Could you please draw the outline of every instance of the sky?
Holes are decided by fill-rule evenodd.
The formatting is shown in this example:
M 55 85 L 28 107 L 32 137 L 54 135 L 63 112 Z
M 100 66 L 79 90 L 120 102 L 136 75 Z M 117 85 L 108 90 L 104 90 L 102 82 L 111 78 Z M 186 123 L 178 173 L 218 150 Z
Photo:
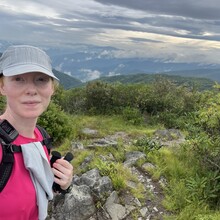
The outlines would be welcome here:
M 86 44 L 100 46 L 108 46 L 117 48 L 112 56 L 119 57 L 141 57 L 159 59 L 165 62 L 198 62 L 202 64 L 220 64 L 220 0 L 199 0 L 195 1 L 189 0 L 84 0 L 37 0 L 33 1 L 27 0 L 0 0 L 0 40 L 14 41 L 27 44 L 62 47 L 71 47 L 76 44 Z

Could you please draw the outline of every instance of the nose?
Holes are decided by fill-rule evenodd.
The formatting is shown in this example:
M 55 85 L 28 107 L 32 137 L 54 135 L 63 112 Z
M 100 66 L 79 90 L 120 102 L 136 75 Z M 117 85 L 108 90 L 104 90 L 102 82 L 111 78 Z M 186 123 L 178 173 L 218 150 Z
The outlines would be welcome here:
M 27 81 L 26 84 L 26 94 L 31 95 L 36 95 L 37 93 L 36 85 L 35 85 L 33 81 Z

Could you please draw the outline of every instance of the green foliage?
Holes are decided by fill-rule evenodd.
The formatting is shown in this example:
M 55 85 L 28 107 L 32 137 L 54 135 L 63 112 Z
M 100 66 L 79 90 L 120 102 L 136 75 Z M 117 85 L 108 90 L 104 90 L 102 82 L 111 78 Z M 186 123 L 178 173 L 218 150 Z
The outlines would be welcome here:
M 195 219 L 196 220 L 219 220 L 220 218 L 220 213 L 216 213 L 208 214 L 204 213 L 202 214 L 198 214 Z
M 218 135 L 220 128 L 220 93 L 212 92 L 209 91 L 209 92 L 204 93 L 202 97 L 200 98 L 202 99 L 201 102 L 202 103 L 198 112 L 198 116 L 197 121 L 200 126 L 208 133 L 211 135 Z
M 186 142 L 180 149 L 169 149 L 163 148 L 156 152 L 150 152 L 148 155 L 148 159 L 152 162 L 157 165 L 155 169 L 152 170 L 152 175 L 159 179 L 159 176 L 165 176 L 169 182 L 165 190 L 165 199 L 163 203 L 167 210 L 176 211 L 178 217 L 173 219 L 198 219 L 197 215 L 203 216 L 203 213 L 206 213 L 204 209 L 202 213 L 198 208 L 198 212 L 195 212 L 195 207 L 206 207 L 206 209 L 217 207 L 219 206 L 220 184 L 220 173 L 218 168 L 212 162 L 204 160 L 205 155 L 207 155 L 207 143 L 211 142 L 205 137 Z M 195 152 L 195 146 L 200 146 L 200 152 L 197 148 Z M 201 156 L 201 150 L 203 153 Z
M 170 219 L 177 220 L 197 220 L 201 219 L 198 217 L 201 217 L 205 215 L 208 211 L 207 209 L 209 209 L 204 205 L 198 205 L 200 206 L 191 204 L 186 206 L 181 210 L 182 211 L 175 216 L 166 218 L 164 219 L 168 220 L 172 220 Z
M 220 175 L 218 171 L 211 173 L 207 173 L 207 176 L 201 176 L 197 174 L 193 177 L 189 178 L 186 183 L 186 187 L 189 195 L 187 199 L 188 202 L 200 205 L 203 203 L 208 203 L 212 201 L 218 197 L 219 196 L 220 188 L 219 179 L 220 181 Z
M 150 122 L 162 123 L 169 128 L 173 127 L 180 128 L 184 127 L 185 119 L 186 114 L 192 112 L 196 109 L 200 99 L 200 93 L 193 89 L 189 89 L 189 87 L 182 86 L 178 86 L 164 77 L 158 76 L 152 84 L 126 84 L 126 85 L 118 83 L 111 84 L 100 81 L 89 82 L 85 87 L 73 89 L 66 91 L 60 89 L 54 97 L 55 102 L 59 104 L 66 112 L 73 114 L 88 114 L 96 115 L 100 114 L 105 115 L 109 115 L 120 114 L 129 124 L 138 125 L 143 122 L 152 123 Z M 148 114 L 149 118 L 145 118 Z
M 139 110 L 137 108 L 125 107 L 122 111 L 122 115 L 123 119 L 129 123 L 130 124 L 135 125 L 139 125 L 143 123 L 143 117 Z
M 74 160 L 72 162 L 74 169 L 74 174 L 78 174 L 83 173 L 87 171 L 88 171 L 89 165 L 89 163 L 87 166 L 83 166 L 83 168 L 80 167 L 80 165 L 84 162 L 86 158 L 91 158 L 92 160 L 93 153 L 88 150 L 85 150 L 81 151 L 75 151 L 74 154 Z
M 71 114 L 80 114 L 85 113 L 86 108 L 86 104 L 85 89 L 83 88 L 77 88 L 75 89 L 65 91 L 61 89 L 59 93 L 56 92 L 56 97 L 55 97 L 59 105 L 63 108 L 65 112 L 67 112 Z
M 144 200 L 146 193 L 146 191 L 142 183 L 137 183 L 136 187 L 131 189 L 131 191 L 134 197 L 138 199 L 140 199 L 138 200 L 145 202 L 142 200 Z
M 93 83 L 88 83 L 86 87 L 86 107 L 89 112 L 93 114 L 102 114 L 111 113 L 111 109 L 113 105 L 112 94 L 112 89 L 110 85 L 109 84 L 98 81 L 97 81 Z
M 2 114 L 4 112 L 6 104 L 6 100 L 5 97 L 0 95 L 0 113 Z
M 183 72 L 170 72 L 167 74 L 146 74 L 142 73 L 138 74 L 120 75 L 108 77 L 101 77 L 99 80 L 106 82 L 111 83 L 119 82 L 125 84 L 138 84 L 142 83 L 146 84 L 150 84 L 154 81 L 159 77 L 162 77 L 170 81 L 171 81 L 175 82 L 178 86 L 183 85 L 190 88 L 195 88 L 195 87 L 199 90 L 210 90 L 214 84 L 215 83 L 211 80 L 206 78 L 202 78 L 205 72 L 201 73 L 204 70 L 195 70 L 194 72 L 190 74 L 185 71 Z M 215 70 L 215 78 L 218 77 L 219 79 L 219 70 Z M 186 77 L 186 73 L 187 74 L 195 76 L 195 75 L 199 77 Z
M 54 142 L 53 142 L 55 146 L 57 146 L 63 142 L 66 138 L 70 138 L 72 134 L 72 124 L 71 117 L 68 115 L 63 111 L 61 109 L 59 106 L 52 102 L 51 102 L 48 108 L 48 110 L 41 115 L 38 121 L 38 124 L 45 128 L 50 135 L 52 137 L 53 137 Z
M 187 193 L 185 185 L 185 182 L 181 179 L 171 179 L 169 183 L 169 185 L 165 190 L 165 198 L 163 202 L 162 202 L 165 208 L 170 211 L 177 213 L 181 212 L 187 205 L 186 199 L 187 197 Z
M 220 193 L 220 165 L 219 167 L 220 159 L 220 154 L 219 141 L 218 139 L 214 140 L 210 139 L 207 135 L 203 134 L 199 134 L 196 138 L 189 141 L 189 143 L 193 150 L 194 155 L 198 162 L 200 167 L 198 174 L 191 178 L 191 183 L 198 184 L 198 186 L 199 193 L 195 191 L 196 195 L 191 194 L 194 200 L 197 198 L 198 200 L 207 202 L 211 206 L 215 206 L 219 205 L 220 201 L 219 197 Z M 201 188 L 199 188 L 199 185 L 201 185 Z
M 104 176 L 111 176 L 112 174 L 117 172 L 115 165 L 113 162 L 104 161 L 100 159 L 97 159 L 95 164 L 96 168 L 98 168 L 100 172 L 101 175 Z
M 153 140 L 153 139 L 146 136 L 145 136 L 143 137 L 142 137 L 135 141 L 134 144 L 138 149 L 139 150 L 145 153 L 146 154 L 147 154 L 151 151 L 158 150 L 163 146 L 160 143 L 155 140 Z
M 125 172 L 125 168 L 124 168 L 120 165 L 119 164 L 107 161 L 104 161 L 100 159 L 96 159 L 95 162 L 94 160 L 92 165 L 91 163 L 91 167 L 95 167 L 100 170 L 99 171 L 102 176 L 108 176 L 111 178 L 113 186 L 116 190 L 121 190 L 125 188 L 126 187 L 125 180 L 126 182 L 125 175 L 122 174 Z
M 73 89 L 66 91 L 61 88 L 53 98 L 56 105 L 46 117 L 44 123 L 49 128 L 53 131 L 57 129 L 62 133 L 61 129 L 56 127 L 58 123 L 57 114 L 59 111 L 59 118 L 64 113 L 61 109 L 72 114 L 85 114 L 89 113 L 91 117 L 81 115 L 75 125 L 70 126 L 71 118 L 68 121 L 62 120 L 62 127 L 67 127 L 76 133 L 77 138 L 89 138 L 80 133 L 81 128 L 87 127 L 98 130 L 97 138 L 120 131 L 123 131 L 129 134 L 129 138 L 134 138 L 141 137 L 131 146 L 125 146 L 122 142 L 115 148 L 108 148 L 108 150 L 103 150 L 96 149 L 95 155 L 101 154 L 105 156 L 105 161 L 95 157 L 89 167 L 99 168 L 101 175 L 108 175 L 113 183 L 115 189 L 119 190 L 127 189 L 126 182 L 133 177 L 122 166 L 126 151 L 130 148 L 141 151 L 147 154 L 147 160 L 155 164 L 155 168 L 150 171 L 153 179 L 158 181 L 163 175 L 169 184 L 164 185 L 165 197 L 163 204 L 167 209 L 175 213 L 175 218 L 167 217 L 167 219 L 191 219 L 196 220 L 201 219 L 217 219 L 218 214 L 210 212 L 210 209 L 218 210 L 220 199 L 220 149 L 219 144 L 220 140 L 219 136 L 220 124 L 220 96 L 218 91 L 208 91 L 198 92 L 195 86 L 190 87 L 183 85 L 178 85 L 163 77 L 158 77 L 150 84 L 131 84 L 123 85 L 119 83 L 110 84 L 99 81 L 88 83 L 85 88 Z M 185 129 L 186 137 L 187 140 L 183 146 L 168 148 L 164 147 L 158 142 L 149 137 L 151 135 L 142 136 L 147 133 L 152 134 L 154 129 L 148 126 L 156 124 L 170 128 L 176 128 Z M 132 193 L 141 198 L 144 194 L 142 186 L 138 186 L 138 189 Z M 79 156 L 76 166 L 78 166 L 85 156 L 91 153 L 88 152 L 84 155 Z M 117 162 L 112 162 L 108 154 L 111 154 Z M 46 123 L 45 121 L 51 121 L 51 117 L 54 123 Z

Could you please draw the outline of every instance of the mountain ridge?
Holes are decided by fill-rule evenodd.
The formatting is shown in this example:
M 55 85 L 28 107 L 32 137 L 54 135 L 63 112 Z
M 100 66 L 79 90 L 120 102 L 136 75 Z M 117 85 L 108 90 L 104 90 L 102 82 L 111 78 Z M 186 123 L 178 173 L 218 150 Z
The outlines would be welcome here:
M 194 62 L 188 63 L 179 62 L 179 63 L 169 60 L 158 59 L 150 57 L 131 57 L 123 51 L 117 48 L 82 44 L 78 45 L 76 44 L 69 48 L 49 47 L 37 45 L 33 45 L 40 47 L 46 51 L 50 57 L 55 75 L 58 74 L 58 78 L 62 78 L 60 81 L 61 85 L 63 84 L 65 89 L 79 86 L 84 83 L 104 77 L 119 76 L 117 75 L 123 76 L 132 75 L 132 81 L 135 81 L 133 75 L 137 75 L 141 73 L 148 74 L 158 74 L 175 75 L 185 77 L 206 78 L 220 83 L 220 64 L 203 64 Z M 0 41 L 0 51 L 4 51 L 9 45 L 15 44 L 16 42 Z

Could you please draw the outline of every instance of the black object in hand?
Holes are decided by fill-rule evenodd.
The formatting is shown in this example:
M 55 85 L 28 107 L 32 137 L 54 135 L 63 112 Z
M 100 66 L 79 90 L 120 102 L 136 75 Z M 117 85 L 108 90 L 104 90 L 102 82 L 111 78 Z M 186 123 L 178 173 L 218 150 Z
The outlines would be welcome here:
M 61 158 L 61 154 L 57 151 L 53 151 L 51 152 L 52 158 L 51 156 L 50 162 L 51 168 L 53 165 L 53 164 L 56 160 Z
M 54 192 L 61 192 L 66 190 L 62 190 L 59 184 L 58 184 L 54 182 L 52 188 Z M 69 163 L 73 158 L 73 154 L 70 152 L 69 152 L 65 155 L 64 160 L 67 160 Z M 53 153 L 52 156 L 53 158 Z M 59 159 L 61 158 L 56 158 Z M 55 156 L 54 157 L 55 159 Z
M 64 160 L 67 160 L 69 163 L 73 158 L 73 154 L 70 152 L 69 152 L 65 155 Z

